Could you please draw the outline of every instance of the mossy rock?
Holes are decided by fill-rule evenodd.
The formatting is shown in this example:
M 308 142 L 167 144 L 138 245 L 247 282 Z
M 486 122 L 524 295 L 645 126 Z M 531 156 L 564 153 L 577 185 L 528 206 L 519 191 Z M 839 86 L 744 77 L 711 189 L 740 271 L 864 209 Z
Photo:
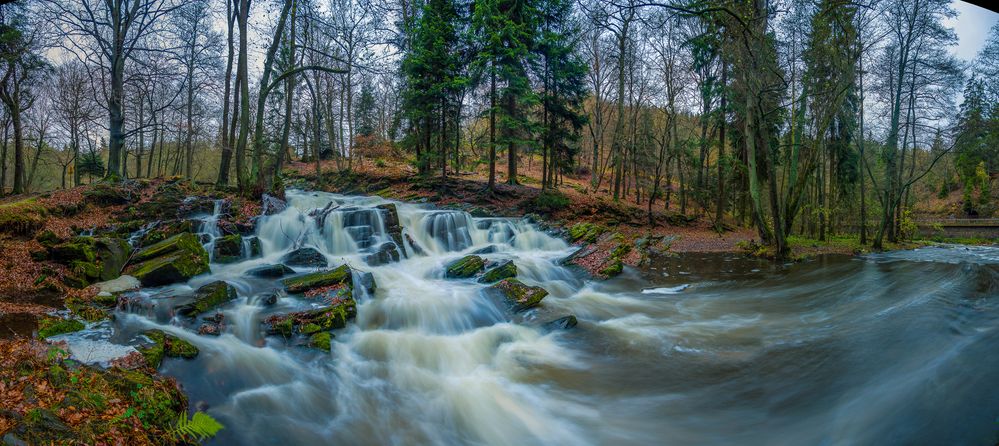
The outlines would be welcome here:
M 35 240 L 39 242 L 43 246 L 47 248 L 51 248 L 58 244 L 62 243 L 64 239 L 60 237 L 50 230 L 45 230 L 36 235 Z
M 108 281 L 119 277 L 128 260 L 132 250 L 131 247 L 126 240 L 118 238 L 100 238 L 96 240 L 97 254 L 100 261 L 100 272 L 99 277 L 101 281 Z
M 507 260 L 499 265 L 487 271 L 479 280 L 480 283 L 493 283 L 504 279 L 516 277 L 517 273 L 517 268 L 512 260 Z
M 331 341 L 332 335 L 328 332 L 320 332 L 314 334 L 310 336 L 309 342 L 309 346 L 323 351 L 331 351 Z
M 261 243 L 259 238 L 255 236 L 250 237 L 246 237 L 249 243 L 249 257 L 253 258 L 258 257 L 262 255 L 262 248 Z
M 36 232 L 44 226 L 47 213 L 46 209 L 33 198 L 12 203 L 0 205 L 0 233 L 5 233 L 16 236 L 27 237 L 31 237 Z
M 66 241 L 52 246 L 49 251 L 49 257 L 54 261 L 61 264 L 70 265 L 72 261 L 89 262 L 95 262 L 97 258 L 96 238 L 84 236 L 79 236 Z
M 500 292 L 516 313 L 533 307 L 539 304 L 542 299 L 548 295 L 548 291 L 543 288 L 535 286 L 529 286 L 514 278 L 508 278 L 497 283 L 489 288 Z
M 63 334 L 79 331 L 84 329 L 85 325 L 78 320 L 72 319 L 65 319 L 57 317 L 43 317 L 38 322 L 38 336 L 43 339 Z
M 607 228 L 601 225 L 588 222 L 584 222 L 573 225 L 568 231 L 570 242 L 583 241 L 589 243 L 594 243 L 601 235 L 607 231 Z
M 195 236 L 189 233 L 184 233 L 172 237 L 140 251 L 133 256 L 133 263 L 127 269 L 128 273 L 137 278 L 145 286 L 158 286 L 187 280 L 197 275 L 210 271 L 208 263 L 208 254 L 200 244 Z
M 329 271 L 322 271 L 285 279 L 281 281 L 287 291 L 293 294 L 303 293 L 312 289 L 339 284 L 344 284 L 352 290 L 352 270 L 348 265 L 344 264 L 339 267 Z
M 217 263 L 231 263 L 239 261 L 242 256 L 242 248 L 243 240 L 241 235 L 237 234 L 233 234 L 217 238 L 214 243 L 213 254 L 213 260 Z
M 480 272 L 484 269 L 485 263 L 481 257 L 474 255 L 469 255 L 451 263 L 447 267 L 445 274 L 446 278 L 469 278 Z
M 316 249 L 311 247 L 305 247 L 293 251 L 289 253 L 282 258 L 282 263 L 293 266 L 312 267 L 326 267 L 328 264 L 326 257 Z
M 177 308 L 178 312 L 184 316 L 193 317 L 214 309 L 229 301 L 234 300 L 237 296 L 237 291 L 233 286 L 224 281 L 214 281 L 197 289 L 194 294 L 194 301 Z
M 94 184 L 88 189 L 83 192 L 84 199 L 95 204 L 108 205 L 115 205 L 128 203 L 132 198 L 131 190 L 122 186 L 116 182 L 102 182 Z
M 328 307 L 276 316 L 271 316 L 266 322 L 269 326 L 267 330 L 268 334 L 281 335 L 286 338 L 291 338 L 295 332 L 308 336 L 318 333 L 346 327 L 347 322 L 356 317 L 356 301 L 352 298 L 346 298 Z
M 175 220 L 169 222 L 163 223 L 145 233 L 139 242 L 139 246 L 149 246 L 164 240 L 170 237 L 187 232 L 195 232 L 194 223 L 190 220 Z
M 148 364 L 154 368 L 158 368 L 165 357 L 174 357 L 187 359 L 191 359 L 195 357 L 199 354 L 199 349 L 191 343 L 173 335 L 164 332 L 160 330 L 148 330 L 142 334 L 151 340 L 153 344 L 137 349 L 146 359 Z

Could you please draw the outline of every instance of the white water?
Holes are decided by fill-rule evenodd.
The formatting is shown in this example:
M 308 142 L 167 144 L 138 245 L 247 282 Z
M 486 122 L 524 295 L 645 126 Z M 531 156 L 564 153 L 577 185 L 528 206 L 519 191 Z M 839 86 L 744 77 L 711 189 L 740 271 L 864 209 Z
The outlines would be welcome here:
M 289 191 L 287 210 L 261 219 L 256 227 L 264 255 L 232 264 L 212 264 L 212 273 L 181 284 L 138 292 L 141 304 L 117 317 L 115 343 L 134 344 L 140 331 L 156 326 L 195 343 L 202 351 L 196 360 L 166 360 L 162 371 L 181 380 L 193 403 L 202 402 L 228 427 L 211 444 L 477 444 L 500 445 L 569 444 L 834 444 L 933 443 L 978 444 L 983 438 L 995 443 L 999 398 L 983 392 L 999 378 L 999 361 L 982 359 L 999 344 L 997 304 L 983 299 L 997 289 L 991 260 L 999 250 L 967 253 L 977 261 L 950 263 L 949 251 L 927 255 L 892 255 L 784 271 L 753 263 L 734 267 L 731 257 L 705 275 L 710 262 L 691 260 L 660 274 L 677 281 L 647 280 L 630 272 L 608 283 L 586 281 L 557 262 L 575 249 L 522 220 L 473 218 L 465 213 L 396 202 L 405 241 L 401 261 L 374 267 L 364 260 L 383 243 L 390 242 L 381 198 Z M 358 272 L 371 272 L 378 287 L 373 296 L 358 294 L 358 318 L 336 334 L 331 352 L 324 353 L 262 334 L 260 321 L 267 316 L 314 307 L 317 303 L 284 294 L 273 307 L 265 307 L 261 296 L 282 289 L 278 281 L 245 276 L 251 268 L 280 261 L 287 252 L 302 245 L 320 249 L 332 268 L 346 262 Z M 515 315 L 472 280 L 444 280 L 445 265 L 463 255 L 489 248 L 483 257 L 494 262 L 512 258 L 524 283 L 543 286 L 551 293 L 538 308 Z M 239 298 L 221 309 L 226 318 L 226 332 L 218 337 L 196 336 L 197 323 L 173 316 L 169 311 L 196 287 L 221 279 L 237 287 Z M 573 313 L 581 324 L 573 330 L 548 332 L 540 324 Z M 308 213 L 333 201 L 338 206 L 320 231 Z

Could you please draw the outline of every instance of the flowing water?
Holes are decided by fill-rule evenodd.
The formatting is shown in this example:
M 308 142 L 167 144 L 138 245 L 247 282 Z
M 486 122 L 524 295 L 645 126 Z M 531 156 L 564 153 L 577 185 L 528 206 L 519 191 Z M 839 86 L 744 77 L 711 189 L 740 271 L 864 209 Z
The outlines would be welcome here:
M 391 240 L 382 199 L 291 191 L 284 212 L 262 218 L 256 227 L 264 255 L 232 264 L 212 264 L 212 273 L 179 285 L 140 291 L 130 312 L 119 313 L 113 327 L 103 327 L 113 343 L 135 344 L 140 331 L 159 327 L 195 343 L 202 351 L 195 360 L 166 360 L 161 371 L 180 380 L 191 400 L 227 425 L 211 445 L 256 444 L 470 444 L 503 445 L 560 444 L 995 444 L 999 434 L 999 248 L 937 247 L 858 258 L 830 257 L 795 265 L 779 265 L 722 255 L 682 256 L 600 283 L 558 263 L 575 249 L 523 220 L 473 218 L 466 213 L 397 202 L 399 220 L 405 235 L 399 261 L 370 267 L 367 256 Z M 309 308 L 315 304 L 289 295 L 266 307 L 261 297 L 282 288 L 276 280 L 246 277 L 247 269 L 276 262 L 295 246 L 316 246 L 334 266 L 347 262 L 357 271 L 371 273 L 377 285 L 374 295 L 358 295 L 358 319 L 335 333 L 332 352 L 322 352 L 262 334 L 263 317 Z M 513 259 L 524 282 L 550 291 L 540 307 L 515 315 L 473 281 L 444 279 L 444 268 L 451 261 L 478 250 L 488 260 Z M 225 280 L 238 288 L 239 298 L 224 307 L 226 332 L 217 337 L 195 335 L 196 325 L 168 312 L 183 294 L 213 280 Z M 542 323 L 570 314 L 578 316 L 580 325 L 568 330 L 545 330 Z M 331 203 L 337 206 L 319 229 L 308 212 Z M 204 228 L 209 245 L 219 233 Z

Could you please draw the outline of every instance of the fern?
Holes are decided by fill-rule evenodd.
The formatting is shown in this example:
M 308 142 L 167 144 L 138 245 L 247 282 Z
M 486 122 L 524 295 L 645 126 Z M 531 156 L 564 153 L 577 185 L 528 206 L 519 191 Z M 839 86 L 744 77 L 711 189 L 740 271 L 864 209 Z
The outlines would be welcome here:
M 175 438 L 194 439 L 202 441 L 215 436 L 224 426 L 208 414 L 200 411 L 196 411 L 189 420 L 184 413 L 180 414 L 177 424 L 170 432 Z

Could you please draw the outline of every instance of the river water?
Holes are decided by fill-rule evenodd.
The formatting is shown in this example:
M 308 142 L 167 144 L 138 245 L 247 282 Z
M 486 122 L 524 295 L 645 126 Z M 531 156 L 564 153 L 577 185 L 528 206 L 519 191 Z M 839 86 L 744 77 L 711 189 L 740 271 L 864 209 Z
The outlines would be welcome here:
M 473 218 L 464 212 L 436 210 L 423 205 L 396 203 L 404 234 L 425 252 L 420 256 L 407 241 L 402 261 L 369 267 L 364 260 L 387 236 L 381 199 L 290 190 L 287 209 L 257 223 L 264 256 L 226 265 L 212 263 L 212 273 L 183 284 L 140 291 L 131 312 L 120 312 L 109 332 L 112 343 L 135 344 L 142 329 L 160 328 L 187 339 L 202 350 L 196 360 L 167 359 L 161 372 L 179 379 L 193 404 L 204 408 L 227 426 L 209 445 L 418 444 L 530 445 L 535 444 L 830 444 L 997 444 L 999 429 L 999 248 L 936 247 L 861 257 L 827 257 L 791 266 L 722 255 L 685 255 L 600 283 L 558 263 L 575 249 L 523 220 Z M 253 267 L 276 262 L 295 246 L 316 246 L 334 267 L 343 263 L 372 274 L 378 287 L 373 295 L 358 295 L 358 319 L 336 333 L 331 352 L 321 352 L 278 337 L 264 337 L 261 321 L 269 315 L 311 308 L 315 303 L 289 295 L 266 307 L 261 297 L 282 287 L 276 280 L 251 278 L 244 274 Z M 492 245 L 486 260 L 513 259 L 524 283 L 543 286 L 551 293 L 538 308 L 515 314 L 484 292 L 485 284 L 443 278 L 448 262 Z M 195 335 L 198 324 L 170 314 L 177 297 L 213 280 L 225 280 L 238 288 L 239 298 L 221 309 L 227 320 L 226 332 L 217 337 Z M 542 323 L 570 314 L 577 316 L 580 325 L 568 330 L 545 331 Z M 332 202 L 337 206 L 320 230 L 306 213 Z M 217 233 L 206 227 L 208 245 Z

